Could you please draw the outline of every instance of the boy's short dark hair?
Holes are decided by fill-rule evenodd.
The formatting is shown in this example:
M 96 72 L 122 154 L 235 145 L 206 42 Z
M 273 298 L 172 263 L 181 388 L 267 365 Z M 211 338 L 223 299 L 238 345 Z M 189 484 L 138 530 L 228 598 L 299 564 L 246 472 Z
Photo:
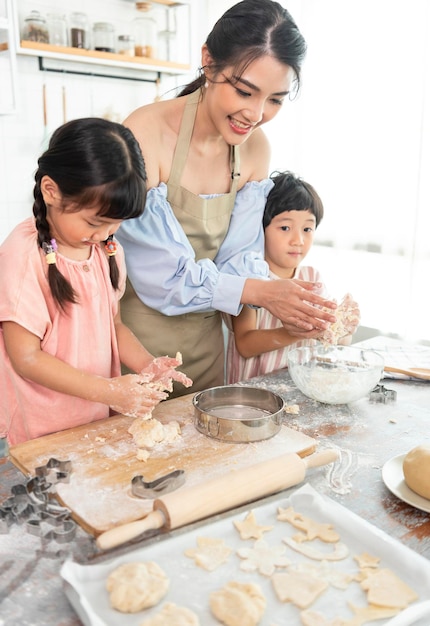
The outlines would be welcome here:
M 317 228 L 324 215 L 324 208 L 321 199 L 313 187 L 295 174 L 289 171 L 272 173 L 270 177 L 275 183 L 267 198 L 263 218 L 263 229 L 267 227 L 275 216 L 286 211 L 298 210 L 296 211 L 308 210 L 315 216 Z

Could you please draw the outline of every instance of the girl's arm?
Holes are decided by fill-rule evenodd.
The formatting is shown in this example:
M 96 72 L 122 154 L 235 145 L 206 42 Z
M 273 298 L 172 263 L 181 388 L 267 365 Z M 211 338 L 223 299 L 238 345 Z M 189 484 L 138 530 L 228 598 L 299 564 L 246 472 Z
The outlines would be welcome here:
M 120 311 L 120 303 L 118 303 L 118 311 L 115 317 L 114 321 L 119 352 L 120 359 L 122 364 L 132 371 L 139 373 L 153 361 L 154 356 L 146 350 L 146 349 L 130 329 L 122 321 Z
M 140 376 L 132 374 L 109 379 L 80 370 L 57 358 L 43 351 L 38 337 L 21 326 L 13 322 L 3 322 L 3 332 L 6 349 L 13 367 L 18 374 L 24 378 L 58 392 L 95 402 L 103 403 L 111 407 L 116 411 L 136 417 L 146 415 L 166 395 L 143 384 Z
M 250 358 L 265 353 L 280 349 L 290 345 L 297 341 L 297 337 L 290 335 L 284 327 L 269 329 L 256 329 L 257 311 L 245 305 L 238 317 L 231 317 L 236 347 L 241 356 L 245 358 Z M 307 337 L 318 334 L 319 330 L 312 333 L 307 332 Z

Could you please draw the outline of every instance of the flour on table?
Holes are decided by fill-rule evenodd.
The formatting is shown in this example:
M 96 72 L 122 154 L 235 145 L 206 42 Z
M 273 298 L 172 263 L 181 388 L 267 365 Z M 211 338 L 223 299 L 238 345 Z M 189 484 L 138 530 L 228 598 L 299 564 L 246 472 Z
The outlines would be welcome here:
M 185 556 L 193 558 L 196 564 L 206 570 L 212 571 L 227 561 L 232 551 L 225 543 L 223 539 L 199 537 L 197 537 L 197 548 L 191 548 L 184 551 Z
M 197 615 L 189 609 L 185 607 L 179 606 L 171 602 L 169 602 L 164 605 L 160 611 L 153 616 L 141 622 L 140 626 L 200 626 L 200 621 Z
M 256 571 L 265 576 L 271 576 L 277 567 L 287 567 L 292 563 L 287 557 L 283 556 L 286 550 L 285 546 L 271 546 L 263 539 L 258 539 L 252 548 L 238 548 L 237 555 L 243 560 L 240 564 L 240 569 L 251 572 Z
M 250 539 L 260 539 L 264 533 L 269 531 L 273 529 L 273 526 L 269 526 L 259 525 L 256 520 L 254 511 L 252 509 L 246 516 L 244 520 L 234 520 L 233 523 L 240 535 L 241 539 L 245 540 Z
M 263 616 L 266 606 L 266 599 L 261 589 L 258 585 L 251 583 L 243 583 L 232 581 L 226 584 L 222 588 L 211 593 L 209 601 L 210 607 L 213 614 L 220 622 L 226 626 L 257 626 Z
M 106 588 L 109 594 L 111 605 L 114 609 L 124 613 L 135 613 L 155 605 L 166 595 L 169 587 L 169 580 L 167 576 L 160 566 L 154 562 L 133 562 L 122 564 L 111 572 L 108 577 L 106 583 Z

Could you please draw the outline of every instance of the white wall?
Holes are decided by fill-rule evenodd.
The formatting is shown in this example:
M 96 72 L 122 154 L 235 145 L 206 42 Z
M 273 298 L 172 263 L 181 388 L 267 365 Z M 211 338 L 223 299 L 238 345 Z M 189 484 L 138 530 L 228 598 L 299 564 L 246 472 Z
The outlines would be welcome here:
M 37 58 L 17 55 L 17 70 L 18 104 L 16 114 L 0 116 L 0 243 L 15 225 L 31 214 L 32 206 L 33 177 L 38 157 L 46 146 L 47 137 L 57 127 L 63 123 L 63 89 L 66 96 L 66 120 L 87 116 L 99 116 L 121 121 L 135 108 L 152 101 L 156 94 L 154 84 L 135 81 L 63 74 L 39 71 Z M 88 14 L 91 21 L 113 21 L 119 29 L 125 29 L 135 15 L 133 2 L 125 0 L 75 0 L 72 9 L 66 0 L 15 0 L 18 4 L 20 17 L 27 15 L 31 9 L 37 9 L 46 15 L 54 6 L 56 11 L 63 11 L 66 15 L 72 11 L 82 11 Z M 160 91 L 161 95 L 177 85 L 184 84 L 194 77 L 200 62 L 199 50 L 204 38 L 199 34 L 205 31 L 204 9 L 207 3 L 201 0 L 191 0 L 192 40 L 191 73 L 173 77 L 163 76 Z M 42 88 L 46 84 L 47 106 L 47 129 L 44 129 Z M 179 44 L 189 51 L 189 41 L 183 41 L 178 37 Z M 96 66 L 93 71 L 100 71 Z

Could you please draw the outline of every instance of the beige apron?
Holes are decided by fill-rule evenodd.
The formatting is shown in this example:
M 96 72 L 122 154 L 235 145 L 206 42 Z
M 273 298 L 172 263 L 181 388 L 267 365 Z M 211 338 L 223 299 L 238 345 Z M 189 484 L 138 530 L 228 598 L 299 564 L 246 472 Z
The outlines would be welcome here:
M 146 348 L 155 356 L 174 355 L 178 351 L 182 353 L 184 365 L 180 367 L 194 382 L 193 386 L 187 389 L 176 383 L 170 398 L 224 384 L 224 344 L 220 313 L 216 311 L 167 316 L 143 304 L 128 281 L 126 292 L 121 302 L 121 310 L 124 323 L 128 325 Z M 229 193 L 208 199 L 196 195 L 180 186 L 181 175 L 188 153 L 197 107 L 201 94 L 200 89 L 188 96 L 183 116 L 168 183 L 168 200 L 176 217 L 180 223 L 194 250 L 196 261 L 205 258 L 214 259 L 227 233 L 236 196 L 239 167 L 239 151 L 237 146 L 232 148 L 232 174 L 232 185 Z

